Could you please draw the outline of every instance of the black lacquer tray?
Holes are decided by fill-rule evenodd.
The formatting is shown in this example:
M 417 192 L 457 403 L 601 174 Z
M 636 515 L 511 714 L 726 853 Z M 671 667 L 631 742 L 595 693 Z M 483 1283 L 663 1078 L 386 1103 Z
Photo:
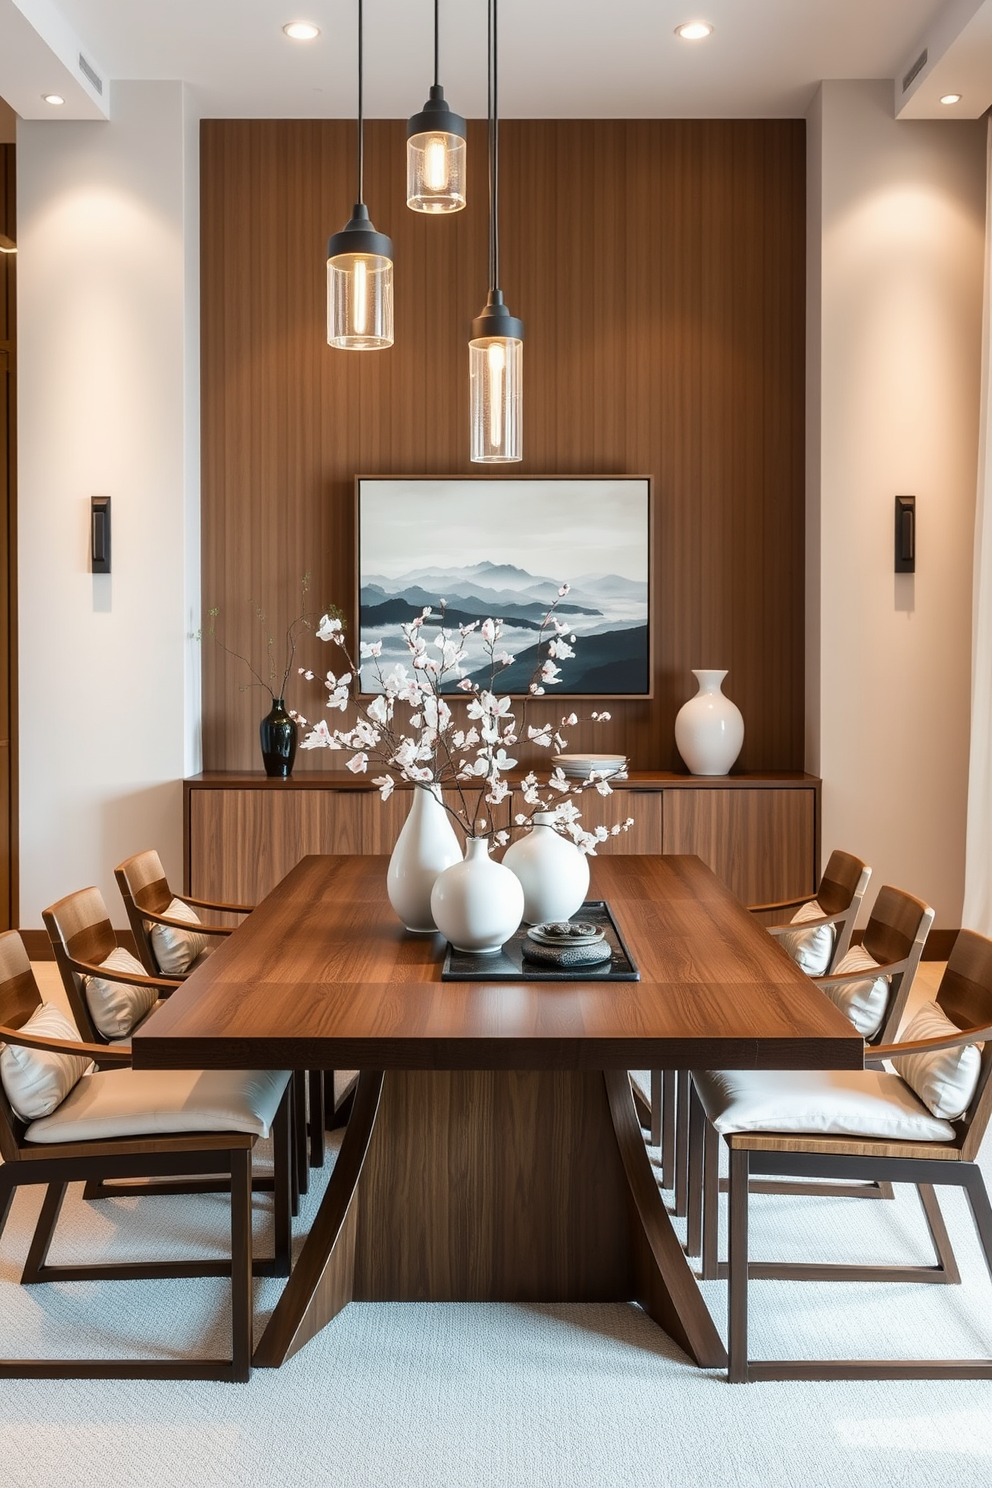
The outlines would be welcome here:
M 523 925 L 497 954 L 480 954 L 458 950 L 448 944 L 440 977 L 445 981 L 512 981 L 517 982 L 640 981 L 640 973 L 624 942 L 606 901 L 589 900 L 570 918 L 592 923 L 603 931 L 612 949 L 611 959 L 590 967 L 558 968 L 524 960 L 522 948 L 528 927 Z

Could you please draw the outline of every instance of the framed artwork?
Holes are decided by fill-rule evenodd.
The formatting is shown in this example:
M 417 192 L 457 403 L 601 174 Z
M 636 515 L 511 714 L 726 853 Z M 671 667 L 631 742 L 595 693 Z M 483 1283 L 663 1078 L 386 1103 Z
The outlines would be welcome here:
M 454 626 L 490 618 L 503 620 L 502 647 L 516 659 L 499 677 L 500 693 L 526 694 L 535 669 L 541 621 L 564 582 L 571 587 L 555 612 L 575 636 L 574 656 L 560 661 L 562 680 L 549 691 L 549 697 L 650 697 L 653 676 L 650 555 L 651 479 L 644 476 L 582 477 L 520 477 L 502 478 L 358 477 L 357 482 L 358 631 L 361 642 L 382 642 L 382 667 L 410 660 L 399 627 L 429 606 L 437 612 L 446 600 L 446 623 Z M 477 680 L 488 678 L 488 666 L 480 652 Z M 374 690 L 363 670 L 363 691 Z

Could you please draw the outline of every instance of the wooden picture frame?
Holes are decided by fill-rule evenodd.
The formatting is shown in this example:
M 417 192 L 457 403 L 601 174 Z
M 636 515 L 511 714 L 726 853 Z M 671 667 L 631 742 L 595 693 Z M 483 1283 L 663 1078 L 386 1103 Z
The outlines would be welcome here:
M 563 582 L 572 586 L 555 613 L 573 627 L 575 656 L 557 661 L 563 678 L 547 692 L 558 698 L 651 698 L 654 654 L 651 558 L 652 477 L 641 475 L 606 476 L 356 477 L 356 634 L 360 642 L 383 642 L 382 667 L 409 660 L 399 627 L 429 605 L 440 615 L 440 600 L 447 600 L 446 623 L 452 627 L 489 617 L 503 620 L 502 647 L 517 659 L 497 679 L 499 693 L 526 696 L 534 672 L 541 618 Z M 377 692 L 365 667 L 361 683 L 362 693 Z M 475 676 L 488 666 L 480 648 Z

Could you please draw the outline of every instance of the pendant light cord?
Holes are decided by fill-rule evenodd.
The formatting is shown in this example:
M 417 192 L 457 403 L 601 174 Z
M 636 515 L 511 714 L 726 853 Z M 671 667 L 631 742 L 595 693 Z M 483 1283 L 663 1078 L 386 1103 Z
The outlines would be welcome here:
M 362 203 L 364 199 L 364 121 L 363 98 L 363 53 L 364 37 L 363 14 L 363 0 L 358 0 L 358 111 L 357 116 L 358 134 L 357 157 L 358 187 L 358 202 Z
M 434 7 L 434 87 L 439 86 L 439 0 L 435 0 Z
M 489 0 L 488 13 L 489 26 L 488 55 L 489 184 L 490 188 L 490 241 L 489 248 L 490 290 L 497 290 L 499 280 L 498 207 L 498 72 L 497 67 L 498 45 L 498 29 L 497 0 Z

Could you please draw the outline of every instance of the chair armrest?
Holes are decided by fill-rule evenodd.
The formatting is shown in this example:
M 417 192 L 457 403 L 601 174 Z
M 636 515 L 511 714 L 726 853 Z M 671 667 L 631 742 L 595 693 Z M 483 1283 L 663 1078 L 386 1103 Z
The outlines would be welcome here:
M 810 901 L 816 895 L 805 895 L 798 898 L 764 904 L 747 905 L 746 907 L 750 913 L 760 913 L 791 908 L 797 908 Z
M 840 975 L 827 975 L 811 978 L 815 985 L 822 987 L 829 985 L 842 985 L 869 980 L 875 980 L 880 977 L 890 977 L 898 972 L 905 971 L 908 965 L 908 960 L 904 958 L 898 961 L 889 963 L 881 963 L 874 967 L 868 967 Z
M 183 983 L 181 979 L 169 978 L 132 973 L 114 968 L 102 967 L 67 957 L 66 962 L 73 971 L 85 976 L 95 976 L 108 981 L 143 987 L 161 989 L 166 995 L 178 989 Z
M 959 1031 L 958 1035 L 948 1035 L 944 1037 L 907 1042 L 884 1046 L 880 1045 L 871 1048 L 871 1059 L 891 1059 L 909 1054 L 929 1052 L 959 1047 L 986 1041 L 992 1037 L 992 1025 Z
M 221 902 L 198 898 L 185 894 L 182 897 L 184 902 L 196 907 L 223 912 L 242 914 L 250 914 L 256 906 Z
M 115 1049 L 102 1045 L 37 1036 L 0 1026 L 0 1042 L 45 1052 L 84 1056 L 102 1065 L 129 1066 L 131 1062 L 131 1049 Z
M 195 923 L 152 912 L 143 908 L 139 904 L 138 909 L 142 919 L 190 933 L 220 936 L 228 936 L 232 934 L 235 927 L 210 925 L 205 923 Z

